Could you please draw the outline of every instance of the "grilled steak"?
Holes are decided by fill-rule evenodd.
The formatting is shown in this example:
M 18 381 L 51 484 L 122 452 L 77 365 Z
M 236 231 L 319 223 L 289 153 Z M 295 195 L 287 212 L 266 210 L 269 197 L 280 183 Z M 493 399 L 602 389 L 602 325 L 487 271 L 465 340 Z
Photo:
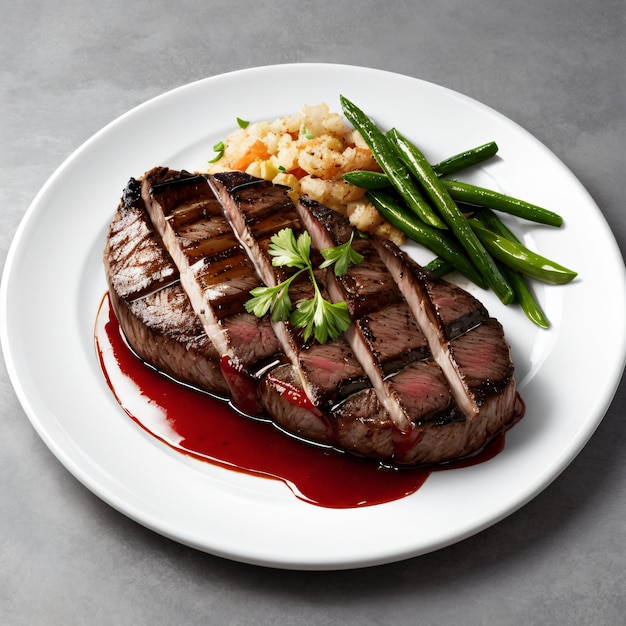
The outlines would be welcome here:
M 283 228 L 309 231 L 316 251 L 348 241 L 353 229 L 344 217 L 304 197 L 294 206 L 284 188 L 239 172 L 202 176 L 155 167 L 139 181 L 131 179 L 110 228 L 105 251 L 105 265 L 113 306 L 129 343 L 140 358 L 169 375 L 211 393 L 228 397 L 241 412 L 256 415 L 263 413 L 288 433 L 392 464 L 405 465 L 442 463 L 478 452 L 515 419 L 516 391 L 509 349 L 500 325 L 473 296 L 448 282 L 436 279 L 389 241 L 355 238 L 353 245 L 365 259 L 338 279 L 331 270 L 319 270 L 317 275 L 328 299 L 346 301 L 353 323 L 344 335 L 322 345 L 304 336 L 288 322 L 272 322 L 269 317 L 257 318 L 244 310 L 251 289 L 262 284 L 275 286 L 292 270 L 274 267 L 267 251 L 271 237 Z M 294 302 L 311 297 L 312 285 L 304 277 L 293 282 L 290 296 Z

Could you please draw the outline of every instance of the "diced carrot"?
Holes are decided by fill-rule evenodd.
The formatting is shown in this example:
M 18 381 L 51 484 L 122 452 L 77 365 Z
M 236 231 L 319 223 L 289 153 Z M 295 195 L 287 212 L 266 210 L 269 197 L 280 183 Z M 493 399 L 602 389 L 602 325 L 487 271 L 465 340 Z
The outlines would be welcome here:
M 299 180 L 308 174 L 305 170 L 299 167 L 292 169 L 288 173 L 293 175 Z
M 257 160 L 263 161 L 269 159 L 270 156 L 265 145 L 261 140 L 257 139 L 250 147 L 250 149 L 243 155 L 233 161 L 229 162 L 229 168 L 234 170 L 245 171 L 250 164 Z

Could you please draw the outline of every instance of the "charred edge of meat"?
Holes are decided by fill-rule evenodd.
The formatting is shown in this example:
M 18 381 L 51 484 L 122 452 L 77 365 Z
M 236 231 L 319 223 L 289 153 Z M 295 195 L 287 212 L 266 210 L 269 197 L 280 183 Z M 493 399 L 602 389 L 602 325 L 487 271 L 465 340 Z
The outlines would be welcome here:
M 489 317 L 489 313 L 481 302 L 468 292 L 449 282 L 439 279 L 403 252 L 405 262 L 420 283 L 424 285 L 435 312 L 439 319 L 445 338 L 449 340 L 454 338 L 486 321 Z
M 164 168 L 169 173 L 173 174 L 172 178 L 152 184 L 150 188 L 150 193 L 156 195 L 174 187 L 193 185 L 206 180 L 204 176 L 199 174 L 198 175 L 194 175 L 184 170 L 177 172 Z
M 205 176 L 207 179 L 214 178 L 220 182 L 232 194 L 237 194 L 250 187 L 267 188 L 278 187 L 288 191 L 290 188 L 283 185 L 275 184 L 270 181 L 252 176 L 244 172 L 238 171 L 228 171 Z
M 107 235 L 107 244 L 105 252 L 105 266 L 111 263 L 113 267 L 109 271 L 115 287 L 126 301 L 141 299 L 160 290 L 179 283 L 180 279 L 179 273 L 166 250 L 160 237 L 147 217 L 146 207 L 141 194 L 142 179 L 130 178 L 124 189 L 116 214 L 109 227 Z M 116 253 L 112 255 L 109 244 L 113 244 Z M 132 254 L 132 259 L 124 255 Z
M 347 219 L 338 220 L 335 212 L 307 196 L 303 196 L 299 198 L 299 202 L 324 228 L 327 232 L 332 234 L 335 241 L 334 246 L 347 242 L 354 230 Z
M 141 192 L 142 186 L 142 182 L 132 177 L 131 177 L 123 191 L 121 203 L 122 208 L 128 208 L 132 207 L 137 208 L 142 208 L 144 205 Z

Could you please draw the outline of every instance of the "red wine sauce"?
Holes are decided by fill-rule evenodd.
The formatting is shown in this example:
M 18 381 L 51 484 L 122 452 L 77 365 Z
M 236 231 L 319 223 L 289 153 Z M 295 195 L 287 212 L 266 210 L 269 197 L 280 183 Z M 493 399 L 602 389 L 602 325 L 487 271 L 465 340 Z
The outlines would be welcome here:
M 224 468 L 281 481 L 289 487 L 296 497 L 313 504 L 331 508 L 351 508 L 378 504 L 399 499 L 417 491 L 433 470 L 463 467 L 486 461 L 499 453 L 504 448 L 504 435 L 500 435 L 484 451 L 470 459 L 436 468 L 384 468 L 375 463 L 324 447 L 312 445 L 284 434 L 270 423 L 244 417 L 233 410 L 228 403 L 176 382 L 143 363 L 128 347 L 107 296 L 103 299 L 96 324 L 95 341 L 100 363 L 108 384 L 122 408 L 143 429 L 177 451 Z M 150 410 L 144 413 L 141 409 L 142 401 Z M 155 410 L 159 417 L 154 420 Z

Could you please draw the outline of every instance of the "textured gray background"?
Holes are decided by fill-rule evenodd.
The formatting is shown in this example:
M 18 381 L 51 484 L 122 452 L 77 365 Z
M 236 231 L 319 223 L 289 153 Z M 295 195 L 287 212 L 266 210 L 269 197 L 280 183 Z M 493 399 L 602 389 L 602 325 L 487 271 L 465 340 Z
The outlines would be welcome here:
M 11 239 L 33 196 L 65 158 L 102 126 L 146 99 L 193 80 L 250 66 L 292 62 L 340 62 L 391 70 L 442 84 L 490 105 L 531 131 L 573 170 L 601 207 L 624 253 L 626 245 L 626 220 L 624 216 L 626 5 L 622 0 L 443 0 L 439 2 L 257 1 L 120 2 L 40 2 L 25 0 L 3 9 L 0 30 L 1 80 L 0 151 L 0 263 L 4 263 Z M 626 613 L 626 473 L 624 431 L 626 386 L 623 382 L 603 423 L 582 453 L 552 485 L 520 511 L 481 534 L 431 555 L 373 569 L 328 573 L 274 571 L 230 562 L 189 549 L 156 535 L 119 514 L 85 489 L 62 467 L 36 435 L 19 404 L 0 359 L 0 624 L 75 624 L 623 624 Z

